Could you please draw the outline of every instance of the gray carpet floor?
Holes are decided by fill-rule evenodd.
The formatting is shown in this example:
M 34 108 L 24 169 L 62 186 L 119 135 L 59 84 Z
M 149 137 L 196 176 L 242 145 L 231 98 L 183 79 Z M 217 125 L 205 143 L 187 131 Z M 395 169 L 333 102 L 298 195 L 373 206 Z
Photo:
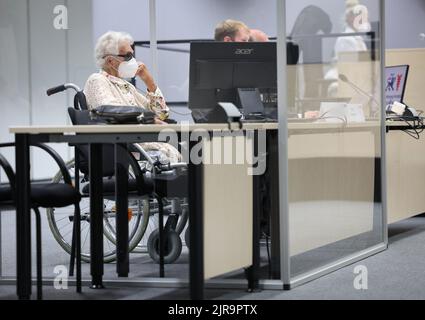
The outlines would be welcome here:
M 342 300 L 353 299 L 357 300 L 372 299 L 425 299 L 425 272 L 423 266 L 425 262 L 425 218 L 417 217 L 389 226 L 390 246 L 388 250 L 367 259 L 355 265 L 349 266 L 319 279 L 289 291 L 275 291 L 267 290 L 257 293 L 251 294 L 241 290 L 206 290 L 206 299 L 233 300 L 262 300 L 266 299 L 289 300 Z M 130 300 L 149 299 L 160 300 L 164 299 L 171 300 L 188 299 L 188 289 L 151 288 L 139 287 L 110 287 L 96 292 L 84 286 L 82 295 L 76 295 L 74 287 L 70 286 L 68 290 L 56 290 L 47 284 L 44 288 L 45 299 L 85 300 L 120 299 Z M 14 215 L 2 214 L 2 277 L 14 277 L 15 271 L 15 242 L 8 239 L 14 239 Z M 54 277 L 53 268 L 59 264 L 67 265 L 68 256 L 56 243 L 49 232 L 45 232 L 43 239 L 45 245 L 43 254 L 44 262 L 43 267 L 45 277 Z M 132 255 L 131 264 L 131 278 L 157 276 L 157 266 L 145 255 Z M 167 276 L 174 278 L 187 278 L 187 250 L 183 254 L 176 264 L 167 267 Z M 368 290 L 357 291 L 353 285 L 355 277 L 354 268 L 359 265 L 367 266 L 368 274 Z M 16 288 L 12 285 L 0 284 L 0 300 L 16 299 Z M 116 279 L 114 264 L 105 265 L 105 279 Z M 86 263 L 83 267 L 83 274 L 86 279 L 89 274 L 89 267 Z

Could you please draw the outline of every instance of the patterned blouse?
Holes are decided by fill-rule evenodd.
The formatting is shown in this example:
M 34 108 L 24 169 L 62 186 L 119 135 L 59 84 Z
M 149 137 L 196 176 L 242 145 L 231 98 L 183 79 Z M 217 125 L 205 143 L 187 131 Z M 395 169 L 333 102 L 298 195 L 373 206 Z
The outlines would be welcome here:
M 155 113 L 160 120 L 166 120 L 169 116 L 169 109 L 166 104 L 161 91 L 158 87 L 155 92 L 148 92 L 145 96 L 137 91 L 134 85 L 125 80 L 115 77 L 103 71 L 99 73 L 92 74 L 87 81 L 84 90 L 86 96 L 89 109 L 92 109 L 102 105 L 112 105 L 139 106 L 150 110 Z
M 158 87 L 155 92 L 148 92 L 145 96 L 139 92 L 131 83 L 120 78 L 115 77 L 103 71 L 93 74 L 87 80 L 84 90 L 89 110 L 103 105 L 132 106 L 141 106 L 154 112 L 160 120 L 166 120 L 169 116 L 169 110 L 161 91 Z M 159 151 L 172 163 L 180 162 L 181 156 L 177 150 L 169 144 L 157 142 L 151 142 L 149 143 L 141 143 L 141 146 L 147 151 Z

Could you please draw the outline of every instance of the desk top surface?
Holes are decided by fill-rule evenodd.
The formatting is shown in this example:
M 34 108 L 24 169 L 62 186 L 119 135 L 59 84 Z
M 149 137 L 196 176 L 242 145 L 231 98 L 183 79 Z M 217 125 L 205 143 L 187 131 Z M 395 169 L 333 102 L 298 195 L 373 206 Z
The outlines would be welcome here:
M 194 124 L 178 125 L 172 124 L 174 125 L 85 125 L 75 126 L 71 125 L 63 126 L 54 126 L 50 125 L 40 126 L 17 126 L 9 128 L 10 133 L 17 134 L 37 134 L 86 133 L 154 133 L 158 133 L 168 131 L 182 132 L 205 131 L 229 131 L 229 127 L 228 124 Z M 243 130 L 278 130 L 278 123 L 247 123 L 243 125 Z M 231 125 L 231 129 L 236 131 L 239 130 L 239 124 L 235 123 Z
M 94 134 L 121 133 L 157 133 L 170 131 L 181 132 L 206 131 L 229 131 L 229 126 L 226 124 L 190 124 L 185 125 L 92 125 L 74 126 L 70 125 L 66 126 L 20 126 L 10 127 L 9 131 L 13 134 L 82 134 L 92 133 Z M 376 129 L 380 127 L 380 121 L 373 121 L 369 122 L 354 124 L 326 123 L 307 123 L 303 122 L 297 123 L 289 123 L 287 128 L 291 131 L 295 130 L 349 130 Z M 279 127 L 279 123 L 244 123 L 242 130 L 277 130 Z M 239 124 L 235 123 L 231 128 L 235 131 L 239 131 Z M 402 124 L 403 123 L 389 123 L 394 126 Z

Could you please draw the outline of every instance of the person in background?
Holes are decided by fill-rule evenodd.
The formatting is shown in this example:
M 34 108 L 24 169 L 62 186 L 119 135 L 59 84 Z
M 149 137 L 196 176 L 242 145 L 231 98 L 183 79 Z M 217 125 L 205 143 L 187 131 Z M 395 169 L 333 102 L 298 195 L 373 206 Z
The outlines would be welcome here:
M 345 28 L 344 33 L 348 35 L 342 37 L 338 37 L 334 49 L 334 66 L 329 70 L 325 76 L 325 80 L 333 80 L 333 83 L 328 86 L 328 95 L 334 97 L 338 95 L 338 83 L 339 73 L 336 64 L 338 60 L 338 55 L 343 52 L 363 52 L 367 51 L 367 46 L 362 36 L 358 35 L 349 35 L 351 34 L 361 32 L 368 32 L 371 28 L 368 18 L 367 8 L 360 4 L 359 0 L 346 0 L 345 23 Z M 359 19 L 359 15 L 362 15 L 362 19 Z M 362 22 L 360 24 L 356 21 Z
M 215 41 L 226 42 L 248 42 L 250 39 L 250 30 L 246 24 L 240 21 L 228 19 L 219 23 L 216 27 L 214 37 Z
M 134 40 L 129 34 L 122 32 L 109 31 L 100 37 L 97 42 L 95 49 L 95 59 L 100 71 L 91 75 L 88 79 L 85 85 L 84 91 L 89 109 L 93 109 L 103 105 L 130 106 L 136 106 L 148 109 L 156 114 L 155 124 L 165 124 L 169 116 L 169 110 L 162 93 L 145 64 L 141 62 L 136 61 L 132 47 Z M 171 145 L 163 143 L 143 143 L 142 146 L 147 151 L 159 151 L 163 160 L 168 159 L 169 162 L 174 163 L 179 162 L 180 156 L 179 152 Z M 147 94 L 142 94 L 127 80 L 137 76 L 146 84 Z
M 348 34 L 346 36 L 338 38 L 335 47 L 335 54 L 338 54 L 340 52 L 357 52 L 366 51 L 367 47 L 364 41 L 362 36 L 348 36 L 352 33 L 365 32 L 369 32 L 371 28 L 370 24 L 368 20 L 368 12 L 366 7 L 360 4 L 359 0 L 346 0 L 345 24 L 345 28 L 344 33 Z M 359 15 L 363 15 L 360 19 Z
M 338 59 L 338 55 L 343 52 L 363 52 L 368 50 L 362 36 L 356 35 L 352 35 L 350 34 L 361 32 L 366 32 L 370 31 L 370 24 L 368 18 L 367 8 L 360 4 L 359 0 L 346 0 L 345 21 L 345 27 L 344 32 L 347 36 L 342 36 L 337 38 L 334 49 L 334 56 L 331 68 L 327 72 L 324 77 L 324 79 L 330 82 L 327 89 L 328 97 L 338 97 L 339 91 L 339 74 L 337 66 Z M 312 111 L 305 114 L 305 118 L 312 118 L 319 117 L 319 111 Z
M 269 38 L 267 34 L 262 31 L 258 29 L 251 29 L 250 32 L 250 41 L 253 42 L 268 42 L 269 40 Z
M 294 113 L 303 114 L 305 118 L 315 118 L 319 116 L 319 112 L 314 110 L 309 111 L 308 109 L 313 107 L 308 102 L 304 103 L 304 99 L 314 98 L 319 96 L 320 92 L 320 84 L 315 80 L 323 79 L 325 74 L 323 68 L 311 67 L 323 63 L 323 39 L 319 35 L 332 33 L 333 25 L 329 15 L 322 7 L 315 5 L 309 5 L 302 9 L 296 19 L 293 27 L 290 33 L 290 39 L 297 43 L 302 57 L 303 64 L 291 72 L 288 71 L 289 83 L 288 88 L 288 92 L 292 92 L 292 94 L 299 103 L 293 111 Z

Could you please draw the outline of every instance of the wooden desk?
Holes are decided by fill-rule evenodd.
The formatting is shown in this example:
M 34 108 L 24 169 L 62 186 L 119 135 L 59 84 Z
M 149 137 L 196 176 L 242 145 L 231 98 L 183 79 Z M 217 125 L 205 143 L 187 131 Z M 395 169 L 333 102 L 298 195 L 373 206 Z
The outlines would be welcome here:
M 380 154 L 373 145 L 373 139 L 366 136 L 380 131 L 379 122 L 370 122 L 362 124 L 355 124 L 344 126 L 340 124 L 312 123 L 289 123 L 288 127 L 290 139 L 289 145 L 290 151 L 290 169 L 297 165 L 297 159 L 307 159 L 320 148 L 320 152 L 328 158 L 341 158 L 341 149 L 337 152 L 319 142 L 330 139 L 331 134 L 345 133 L 343 139 L 352 139 L 353 134 L 365 135 L 366 140 L 371 144 L 366 146 L 361 143 L 351 143 L 345 154 L 345 161 L 356 161 L 361 158 L 366 158 L 368 171 L 366 175 L 362 166 L 356 169 L 367 180 L 355 179 L 351 187 L 328 192 L 337 192 L 342 196 L 349 194 L 356 199 L 361 199 L 373 202 L 377 190 L 373 190 L 373 182 L 381 177 L 376 175 L 378 170 L 373 170 L 373 162 L 380 158 Z M 425 162 L 425 151 L 421 152 L 419 142 L 414 140 L 400 131 L 390 131 L 387 136 L 388 188 L 388 219 L 391 223 L 424 212 L 425 205 L 418 194 L 425 190 L 425 179 L 416 179 L 416 196 L 408 192 L 411 185 L 411 176 L 417 177 L 422 172 L 420 166 Z M 40 137 L 47 142 L 77 142 L 80 136 L 90 137 L 91 143 L 149 141 L 156 141 L 160 129 L 174 130 L 180 133 L 189 133 L 198 130 L 204 130 L 208 132 L 219 131 L 228 131 L 228 125 L 214 125 L 209 124 L 181 126 L 177 125 L 157 126 L 113 126 L 15 127 L 10 131 L 21 137 Z M 245 124 L 242 130 L 266 130 L 272 138 L 267 142 L 273 158 L 268 160 L 268 167 L 274 167 L 274 173 L 278 172 L 277 135 L 278 123 L 269 124 Z M 295 200 L 303 195 L 306 190 L 312 190 L 316 180 L 307 184 L 308 172 L 301 174 L 299 168 L 291 171 L 299 173 L 290 175 L 292 189 L 290 193 L 290 199 Z M 279 239 L 278 231 L 279 211 L 278 174 L 276 174 L 272 182 L 272 216 L 273 220 L 272 231 L 272 239 Z M 204 197 L 193 197 L 202 181 L 199 181 L 192 186 L 192 208 L 191 212 L 199 212 L 200 208 L 206 207 L 207 203 L 203 202 Z M 191 262 L 191 283 L 203 284 L 205 273 L 192 271 L 203 269 L 203 265 L 194 266 Z M 191 233 L 194 239 L 199 236 L 199 232 L 204 226 L 203 221 L 191 216 Z M 321 242 L 297 245 L 292 252 L 301 252 L 324 244 Z M 280 241 L 274 240 L 272 244 L 274 256 L 279 258 L 280 252 Z M 195 243 L 191 250 L 196 254 L 201 252 L 205 247 Z M 202 290 L 198 288 L 192 288 L 192 297 L 202 296 Z M 191 171 L 194 176 L 201 174 L 200 166 L 192 166 Z M 399 149 L 415 151 L 415 158 L 408 151 L 400 152 Z M 279 270 L 279 262 L 274 261 L 275 270 Z M 364 228 L 370 229 L 370 224 L 366 221 Z M 237 130 L 239 125 L 235 124 L 232 129 Z M 400 173 L 406 172 L 406 166 L 409 173 L 405 175 Z M 305 147 L 305 143 L 309 144 L 311 149 Z M 367 188 L 359 188 L 363 183 Z M 251 188 L 255 190 L 255 181 Z M 390 122 L 387 126 L 395 126 Z M 299 148 L 303 139 L 303 147 Z M 22 173 L 22 167 L 17 171 Z M 352 177 L 357 177 L 354 171 Z M 353 230 L 354 234 L 360 230 Z M 347 140 L 343 144 L 349 144 Z
M 404 220 L 420 214 L 425 213 L 425 136 L 423 132 L 418 141 L 401 130 L 408 127 L 402 122 L 387 122 L 388 133 L 387 134 L 387 190 L 388 212 L 388 222 L 389 224 Z
M 259 203 L 254 190 L 258 189 L 258 177 L 249 177 L 246 170 L 250 165 L 246 163 L 238 166 L 227 166 L 207 165 L 190 161 L 188 166 L 189 176 L 190 246 L 190 291 L 192 299 L 203 299 L 204 280 L 239 268 L 250 267 L 248 274 L 249 287 L 254 290 L 258 285 L 259 253 L 259 231 L 257 227 Z M 30 194 L 30 164 L 29 147 L 32 142 L 90 144 L 90 154 L 89 165 L 90 171 L 91 255 L 92 287 L 102 288 L 103 266 L 103 237 L 102 152 L 102 144 L 108 143 L 116 145 L 117 159 L 119 152 L 124 153 L 128 143 L 158 141 L 159 133 L 168 132 L 175 132 L 181 135 L 185 133 L 206 133 L 209 138 L 203 141 L 204 145 L 213 144 L 216 138 L 225 140 L 237 135 L 246 140 L 245 133 L 250 130 L 255 132 L 278 128 L 276 124 L 246 124 L 240 129 L 238 124 L 232 125 L 230 131 L 228 125 L 185 125 L 123 125 L 65 126 L 13 127 L 9 131 L 15 135 L 16 145 L 17 209 L 17 290 L 20 299 L 29 299 L 31 295 L 31 273 Z M 129 266 L 127 211 L 128 201 L 126 193 L 117 192 L 117 252 L 121 252 L 116 258 L 120 277 L 128 275 Z M 116 168 L 116 186 L 126 190 L 128 171 Z M 198 142 L 189 140 L 189 155 Z M 227 228 L 220 228 L 217 234 L 218 227 L 225 223 Z M 222 244 L 218 253 L 216 244 Z M 208 263 L 204 273 L 204 260 Z M 225 178 L 226 185 L 222 186 Z

